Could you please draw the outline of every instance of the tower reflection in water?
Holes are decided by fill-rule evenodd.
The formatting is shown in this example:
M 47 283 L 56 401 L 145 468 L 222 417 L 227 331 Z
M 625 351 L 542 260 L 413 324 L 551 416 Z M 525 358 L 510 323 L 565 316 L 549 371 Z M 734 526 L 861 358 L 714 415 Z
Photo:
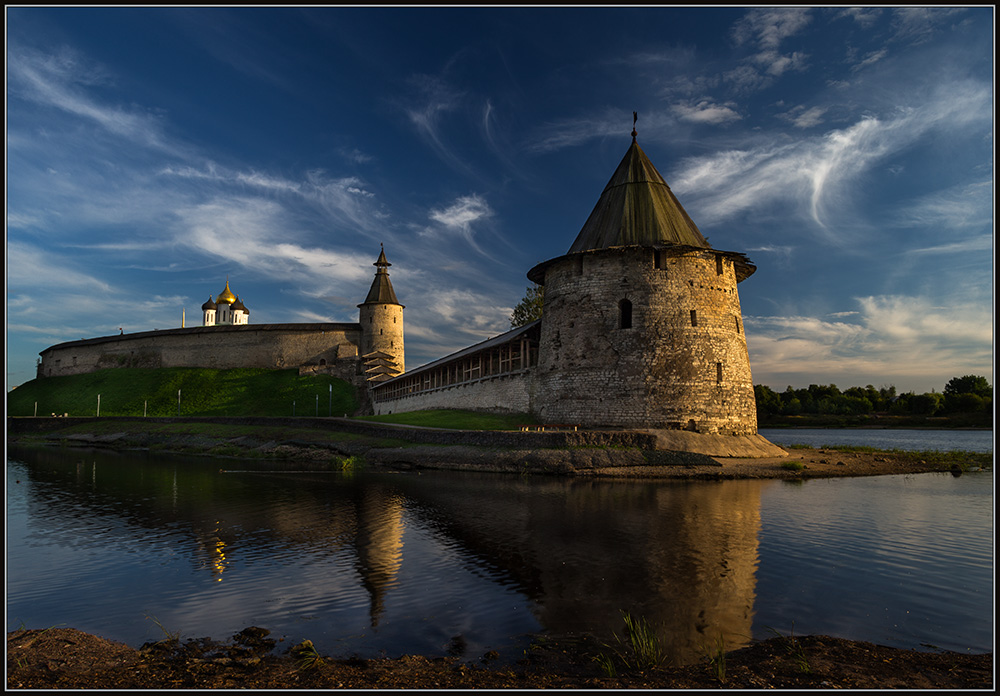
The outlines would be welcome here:
M 550 633 L 590 632 L 607 641 L 623 630 L 622 611 L 644 619 L 655 629 L 674 663 L 694 661 L 723 640 L 727 648 L 742 646 L 750 641 L 754 601 L 762 481 L 643 483 L 534 478 L 526 479 L 477 475 L 401 477 L 398 485 L 417 506 L 418 515 L 473 553 L 510 575 L 535 602 L 535 611 L 542 626 Z
M 570 479 L 438 472 L 348 476 L 331 473 L 293 473 L 236 468 L 249 465 L 228 462 L 225 472 L 205 460 L 180 464 L 170 458 L 132 457 L 107 453 L 67 454 L 54 451 L 22 453 L 33 482 L 27 505 L 51 539 L 68 539 L 98 527 L 114 530 L 115 543 L 135 546 L 167 540 L 173 556 L 211 574 L 216 591 L 198 604 L 199 612 L 212 613 L 214 604 L 238 603 L 247 615 L 275 620 L 273 576 L 284 567 L 296 569 L 286 580 L 298 612 L 316 615 L 313 630 L 336 636 L 348 609 L 365 602 L 368 626 L 385 635 L 416 634 L 442 618 L 441 602 L 450 604 L 451 635 L 485 616 L 499 617 L 505 612 L 530 611 L 540 629 L 553 634 L 585 632 L 607 641 L 623 630 L 622 611 L 644 619 L 655 629 L 674 663 L 696 661 L 722 639 L 728 648 L 749 643 L 753 613 L 762 485 L 759 481 L 687 482 Z M 506 592 L 490 610 L 463 605 L 462 587 L 437 580 L 446 563 L 459 564 Z M 389 648 L 407 652 L 426 649 L 426 643 Z M 509 603 L 511 591 L 527 600 L 514 607 Z

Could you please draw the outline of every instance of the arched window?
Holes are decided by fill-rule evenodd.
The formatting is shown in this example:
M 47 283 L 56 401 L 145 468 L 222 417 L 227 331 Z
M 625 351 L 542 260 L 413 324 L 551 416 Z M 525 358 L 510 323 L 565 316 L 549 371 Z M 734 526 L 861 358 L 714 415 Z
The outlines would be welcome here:
M 632 328 L 632 303 L 627 299 L 622 299 L 619 303 L 619 329 L 627 329 Z

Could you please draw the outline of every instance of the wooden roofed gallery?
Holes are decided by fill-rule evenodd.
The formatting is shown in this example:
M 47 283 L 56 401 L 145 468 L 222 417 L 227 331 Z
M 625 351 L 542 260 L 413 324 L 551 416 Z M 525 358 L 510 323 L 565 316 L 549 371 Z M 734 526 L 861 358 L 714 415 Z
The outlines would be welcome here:
M 376 403 L 382 403 L 414 395 L 522 374 L 537 365 L 540 324 L 539 320 L 479 343 L 399 376 L 372 385 L 372 400 Z

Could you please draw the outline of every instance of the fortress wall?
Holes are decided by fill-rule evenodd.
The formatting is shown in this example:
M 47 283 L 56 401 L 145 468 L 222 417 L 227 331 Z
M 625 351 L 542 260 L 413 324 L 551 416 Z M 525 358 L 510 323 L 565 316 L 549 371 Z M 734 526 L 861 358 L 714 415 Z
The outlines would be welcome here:
M 679 250 L 630 247 L 571 255 L 550 266 L 545 272 L 545 299 L 535 402 L 540 417 L 547 422 L 565 422 L 599 426 L 679 428 L 730 434 L 756 433 L 756 415 L 752 381 L 737 291 L 734 263 L 723 251 L 689 249 Z M 631 302 L 631 326 L 622 328 L 621 300 Z
M 285 324 L 197 327 L 112 336 L 58 344 L 43 351 L 39 371 L 39 377 L 71 375 L 112 368 L 147 368 L 198 367 L 222 369 L 241 368 L 290 368 L 324 363 L 336 376 L 357 382 L 360 364 L 357 357 L 361 331 L 358 324 L 322 324 Z
M 525 413 L 530 411 L 530 391 L 532 376 L 531 370 L 520 373 L 489 377 L 477 381 L 463 383 L 373 404 L 376 415 L 430 409 L 456 409 L 477 411 Z

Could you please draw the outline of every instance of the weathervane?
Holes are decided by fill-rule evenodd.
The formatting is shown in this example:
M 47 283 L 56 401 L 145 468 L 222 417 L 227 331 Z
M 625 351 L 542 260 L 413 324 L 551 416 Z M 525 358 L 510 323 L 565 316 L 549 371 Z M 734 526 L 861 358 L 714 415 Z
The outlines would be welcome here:
M 637 122 L 637 112 L 633 111 L 633 129 L 631 134 L 634 143 L 636 140 L 637 132 L 635 127 Z

